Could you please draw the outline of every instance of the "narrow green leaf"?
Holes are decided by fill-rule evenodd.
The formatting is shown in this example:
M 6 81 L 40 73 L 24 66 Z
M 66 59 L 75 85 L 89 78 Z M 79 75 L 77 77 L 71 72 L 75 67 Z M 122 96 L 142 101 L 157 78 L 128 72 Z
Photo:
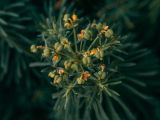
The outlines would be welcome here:
M 110 97 L 108 97 L 106 96 L 108 104 L 107 104 L 106 108 L 109 108 L 109 110 L 112 120 L 121 120 L 121 118 L 119 116 L 112 103 Z
M 139 79 L 134 78 L 132 77 L 126 76 L 126 80 L 128 80 L 134 83 L 143 87 L 146 87 L 146 83 L 143 82 Z
M 126 61 L 121 57 L 111 53 L 110 55 L 115 58 L 121 61 Z
M 136 63 L 123 63 L 118 66 L 122 67 L 132 67 L 136 65 Z
M 30 66 L 31 67 L 42 67 L 49 66 L 51 64 L 47 62 L 33 62 L 35 63 L 30 63 L 29 67 Z
M 123 101 L 118 97 L 114 95 L 112 97 L 117 103 L 118 101 L 118 103 L 123 109 L 126 114 L 126 115 L 128 118 L 128 120 L 136 120 L 135 116 L 134 115 L 129 109 Z
M 0 34 L 5 37 L 9 37 L 8 36 L 4 29 L 0 26 Z
M 14 3 L 10 5 L 9 4 L 6 8 L 5 6 L 5 10 L 11 9 L 17 7 L 23 7 L 25 5 L 24 2 L 16 2 L 18 3 Z
M 123 83 L 122 85 L 132 92 L 134 94 L 141 98 L 145 99 L 146 100 L 152 100 L 153 98 L 149 96 L 145 95 L 138 91 L 134 88 L 130 86 L 127 84 Z
M 8 23 L 9 26 L 10 24 L 10 26 L 15 28 L 18 29 L 25 29 L 25 26 L 23 26 L 19 24 L 12 23 Z
M 0 19 L 0 24 L 5 25 L 7 25 L 7 22 L 1 18 Z
M 2 15 L 5 16 L 18 17 L 19 17 L 19 15 L 15 13 L 11 12 L 1 11 L 0 12 L 1 17 Z

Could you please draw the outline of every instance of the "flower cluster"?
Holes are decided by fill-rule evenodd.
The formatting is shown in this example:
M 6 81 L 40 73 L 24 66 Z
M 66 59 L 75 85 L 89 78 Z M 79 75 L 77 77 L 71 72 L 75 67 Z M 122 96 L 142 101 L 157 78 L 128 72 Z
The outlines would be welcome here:
M 70 15 L 69 14 L 65 14 L 63 18 L 64 23 L 64 27 L 69 29 L 74 27 L 75 24 L 78 20 L 78 18 L 76 14 L 73 14 L 70 18 Z
M 107 66 L 104 59 L 107 55 L 114 47 L 119 46 L 120 42 L 116 39 L 116 37 L 111 29 L 106 25 L 101 23 L 97 23 L 94 21 L 86 26 L 86 28 L 81 28 L 80 25 L 80 20 L 76 14 L 71 15 L 67 14 L 65 14 L 62 21 L 63 21 L 61 27 L 57 25 L 54 22 L 52 32 L 53 30 L 53 34 L 49 37 L 47 33 L 42 33 L 44 45 L 32 45 L 31 48 L 31 52 L 36 53 L 39 51 L 44 59 L 44 60 L 48 61 L 51 65 L 51 69 L 48 71 L 48 75 L 51 79 L 53 85 L 63 86 L 64 85 L 74 84 L 75 86 L 91 84 L 96 86 L 100 81 L 105 81 L 108 73 Z

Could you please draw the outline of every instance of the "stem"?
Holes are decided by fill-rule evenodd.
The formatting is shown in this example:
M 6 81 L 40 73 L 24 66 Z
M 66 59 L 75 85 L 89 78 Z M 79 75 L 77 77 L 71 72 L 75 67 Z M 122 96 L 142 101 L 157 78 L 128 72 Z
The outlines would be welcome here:
M 64 95 L 62 96 L 64 97 L 68 97 L 73 88 L 75 87 L 76 83 L 76 82 L 69 84 L 67 88 L 66 87 L 66 91 Z
M 83 45 L 81 40 L 80 43 L 80 51 L 82 51 L 82 45 Z
M 88 48 L 89 51 L 90 49 L 98 39 L 100 37 L 97 36 Z
M 47 40 L 45 38 L 44 33 L 42 33 L 42 39 L 43 39 L 45 43 L 45 47 L 47 47 Z
M 83 72 L 84 70 L 81 64 L 80 63 L 80 67 Z
M 66 57 L 71 58 L 71 57 L 66 54 L 64 54 L 61 52 L 57 53 L 59 54 Z
M 86 40 L 85 40 L 83 45 L 82 48 L 84 51 L 86 44 Z
M 73 26 L 74 38 L 75 51 L 77 52 L 77 40 L 75 27 Z

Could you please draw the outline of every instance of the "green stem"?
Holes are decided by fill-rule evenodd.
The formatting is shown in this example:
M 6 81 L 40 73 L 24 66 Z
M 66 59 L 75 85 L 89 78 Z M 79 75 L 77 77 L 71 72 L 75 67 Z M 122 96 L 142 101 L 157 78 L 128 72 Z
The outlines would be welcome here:
M 80 42 L 80 51 L 82 51 L 82 47 L 83 43 L 82 45 L 82 39 Z
M 88 48 L 89 51 L 91 48 L 95 43 L 98 39 L 100 37 L 97 36 L 93 41 Z
M 75 27 L 73 26 L 74 38 L 75 51 L 77 52 L 77 39 Z
M 84 70 L 81 64 L 80 63 L 80 67 L 83 72 Z

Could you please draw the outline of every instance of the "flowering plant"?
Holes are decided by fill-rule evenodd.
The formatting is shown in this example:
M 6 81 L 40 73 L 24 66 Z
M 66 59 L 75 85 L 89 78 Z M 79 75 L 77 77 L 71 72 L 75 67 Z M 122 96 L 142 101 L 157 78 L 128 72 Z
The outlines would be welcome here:
M 91 114 L 95 114 L 96 118 L 100 120 L 105 119 L 109 119 L 110 115 L 105 114 L 106 109 L 112 109 L 112 117 L 115 119 L 119 118 L 119 116 L 115 111 L 116 107 L 115 109 L 110 101 L 112 97 L 123 109 L 129 113 L 127 118 L 132 119 L 136 118 L 130 113 L 130 111 L 124 104 L 118 96 L 121 94 L 118 94 L 126 88 L 134 92 L 132 93 L 148 98 L 140 93 L 129 85 L 130 82 L 134 82 L 136 84 L 144 87 L 146 85 L 142 82 L 138 81 L 134 78 L 134 74 L 137 77 L 142 74 L 136 74 L 139 70 L 136 70 L 136 63 L 138 59 L 146 55 L 146 51 L 140 50 L 129 54 L 124 50 L 132 51 L 136 48 L 137 50 L 137 44 L 128 44 L 123 41 L 125 37 L 121 37 L 115 34 L 111 28 L 107 25 L 103 23 L 97 23 L 96 21 L 85 23 L 84 19 L 79 19 L 76 14 L 64 14 L 63 19 L 56 21 L 52 19 L 47 19 L 47 25 L 41 24 L 43 29 L 41 35 L 41 41 L 37 44 L 31 45 L 31 52 L 36 53 L 40 53 L 44 62 L 47 62 L 47 66 L 44 70 L 48 75 L 52 84 L 56 90 L 52 96 L 55 101 L 54 110 L 60 110 L 62 111 L 57 113 L 59 119 L 65 120 L 76 119 L 84 119 L 84 120 L 92 118 Z M 107 108 L 102 105 L 106 104 L 110 106 L 110 108 Z M 134 58 L 131 57 L 136 54 L 140 55 Z M 124 71 L 130 70 L 129 74 Z M 115 86 L 123 86 L 125 87 L 114 87 Z M 126 80 L 122 85 L 121 83 L 125 80 Z M 139 63 L 139 68 L 141 65 Z

